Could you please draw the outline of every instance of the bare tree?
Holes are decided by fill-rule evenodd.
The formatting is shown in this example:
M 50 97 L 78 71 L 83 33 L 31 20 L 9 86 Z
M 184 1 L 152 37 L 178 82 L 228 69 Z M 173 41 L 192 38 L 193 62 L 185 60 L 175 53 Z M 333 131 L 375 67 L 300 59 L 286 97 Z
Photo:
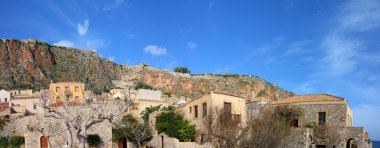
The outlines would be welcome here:
M 35 130 L 45 136 L 46 136 L 48 141 L 49 147 L 52 147 L 50 139 L 53 137 L 57 136 L 66 131 L 62 127 L 62 123 L 56 120 L 42 119 L 36 119 L 32 126 L 33 126 L 33 130 Z
M 106 95 L 96 96 L 91 93 L 84 93 L 85 102 L 75 102 L 73 98 L 72 93 L 70 91 L 60 94 L 58 94 L 60 98 L 63 98 L 62 102 L 57 102 L 53 105 L 50 94 L 52 93 L 45 92 L 41 98 L 39 105 L 45 110 L 45 117 L 49 117 L 60 120 L 64 124 L 67 137 L 68 141 L 68 147 L 71 148 L 73 145 L 73 132 L 79 143 L 80 148 L 84 148 L 85 146 L 86 131 L 91 127 L 96 124 L 106 121 L 113 122 L 115 118 L 122 114 L 127 110 L 130 103 L 130 99 L 122 99 L 108 100 Z
M 340 142 L 341 138 L 339 131 L 341 131 L 341 128 L 337 128 L 336 126 L 332 126 L 325 123 L 326 124 L 319 125 L 315 127 L 314 132 L 314 142 L 320 142 L 325 143 L 327 147 L 333 147 L 333 148 L 338 146 Z
M 204 122 L 206 126 L 206 132 L 207 136 L 206 141 L 208 141 L 212 143 L 215 147 L 224 147 L 229 148 L 238 147 L 240 142 L 246 134 L 247 130 L 246 127 L 241 121 L 241 117 L 238 115 L 229 114 L 225 114 L 224 115 L 223 110 L 215 109 L 216 110 L 210 109 L 209 114 L 208 112 L 207 118 Z
M 113 136 L 114 140 L 118 140 L 121 138 L 126 138 L 130 141 L 134 142 L 138 148 L 142 147 L 141 146 L 141 142 L 150 140 L 152 138 L 153 132 L 151 128 L 150 128 L 148 124 L 144 124 L 140 123 L 131 115 L 128 115 L 124 116 L 120 124 L 115 124 L 116 126 L 115 130 L 114 128 L 115 133 L 113 133 Z
M 275 107 L 274 110 L 270 109 L 263 109 L 259 114 L 258 118 L 254 119 L 249 119 L 247 123 L 248 127 L 247 128 L 247 133 L 244 138 L 240 144 L 240 147 L 254 148 L 258 147 L 263 148 L 272 148 L 279 147 L 291 141 L 292 133 L 290 125 L 290 121 L 295 118 L 297 118 L 302 115 L 302 112 L 297 108 L 288 107 L 284 107 Z

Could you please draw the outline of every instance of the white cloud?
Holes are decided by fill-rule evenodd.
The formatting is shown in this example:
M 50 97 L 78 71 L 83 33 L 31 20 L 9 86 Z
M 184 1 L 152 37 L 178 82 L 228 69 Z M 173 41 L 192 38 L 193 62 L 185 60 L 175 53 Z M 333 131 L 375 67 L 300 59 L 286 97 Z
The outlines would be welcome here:
M 92 50 L 96 51 L 100 49 L 102 49 L 106 47 L 106 42 L 105 44 L 104 40 L 100 39 L 87 39 L 89 40 L 84 40 L 82 44 L 83 44 L 83 48 Z
M 115 58 L 114 57 L 110 57 L 107 59 L 114 62 Z
M 146 52 L 151 54 L 155 56 L 160 56 L 165 55 L 167 54 L 166 49 L 167 48 L 159 47 L 156 45 L 149 45 L 145 47 L 144 50 Z
M 188 42 L 187 45 L 189 49 L 195 49 L 197 46 L 197 44 L 193 42 Z
M 102 10 L 105 11 L 109 11 L 116 8 L 122 4 L 125 0 L 114 0 L 112 3 L 105 6 L 104 6 Z
M 73 47 L 74 45 L 74 43 L 70 41 L 66 40 L 62 40 L 60 41 L 59 41 L 55 43 L 53 43 L 53 45 L 67 47 Z
M 341 13 L 337 17 L 340 23 L 342 29 L 361 31 L 367 31 L 365 30 L 373 29 L 379 27 L 380 23 L 380 1 L 376 0 L 352 0 L 343 5 Z
M 338 35 L 331 35 L 326 38 L 322 45 L 326 50 L 326 55 L 322 61 L 322 66 L 326 68 L 328 73 L 336 75 L 342 75 L 347 74 L 355 70 L 358 63 L 357 59 L 359 54 L 359 49 L 361 45 L 362 44 L 358 41 L 351 39 Z
M 342 6 L 340 11 L 335 17 L 336 23 L 331 25 L 333 26 L 321 44 L 325 49 L 325 57 L 321 61 L 321 67 L 335 75 L 343 75 L 348 74 L 362 67 L 358 66 L 368 64 L 373 66 L 373 63 L 365 62 L 367 57 L 365 52 L 365 48 L 368 42 L 362 40 L 355 35 L 357 33 L 362 33 L 369 32 L 370 29 L 374 29 L 380 27 L 380 2 L 375 0 L 352 0 L 347 2 Z
M 86 35 L 88 30 L 89 24 L 89 20 L 85 20 L 85 21 L 82 22 L 84 23 L 78 23 L 77 27 L 77 31 L 80 36 L 82 36 Z

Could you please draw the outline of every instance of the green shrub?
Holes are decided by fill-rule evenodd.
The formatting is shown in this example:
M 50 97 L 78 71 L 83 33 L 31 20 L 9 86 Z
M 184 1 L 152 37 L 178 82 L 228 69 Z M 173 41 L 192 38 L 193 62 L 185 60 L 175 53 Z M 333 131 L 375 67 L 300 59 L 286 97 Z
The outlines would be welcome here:
M 172 96 L 170 92 L 165 92 L 164 95 L 168 96 L 170 98 Z
M 157 115 L 156 118 L 156 128 L 159 134 L 164 133 L 171 137 L 174 137 L 178 139 L 182 142 L 185 141 L 189 141 L 194 138 L 196 132 L 195 129 L 195 125 L 191 125 L 188 120 L 184 120 L 182 116 L 172 111 L 167 111 L 169 112 L 163 112 Z
M 25 138 L 21 136 L 14 136 L 10 138 L 9 141 L 10 145 L 15 147 L 19 147 L 25 143 Z
M 9 137 L 0 137 L 0 148 L 7 148 L 9 144 Z
M 151 86 L 147 84 L 140 82 L 139 82 L 135 85 L 135 89 L 137 90 L 142 89 L 148 89 L 153 90 L 155 89 Z
M 173 70 L 176 72 L 183 73 L 190 73 L 190 70 L 186 67 L 177 67 Z
M 261 90 L 257 95 L 259 97 L 267 96 L 268 95 L 266 91 L 265 90 Z
M 86 138 L 86 141 L 90 148 L 91 147 L 96 147 L 100 145 L 101 143 L 101 137 L 99 135 L 95 134 L 88 134 Z

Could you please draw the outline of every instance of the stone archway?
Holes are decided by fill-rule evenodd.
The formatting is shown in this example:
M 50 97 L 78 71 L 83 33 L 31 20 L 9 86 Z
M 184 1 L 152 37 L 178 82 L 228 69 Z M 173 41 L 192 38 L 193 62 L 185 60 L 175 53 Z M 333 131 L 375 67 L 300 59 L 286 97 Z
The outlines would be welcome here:
M 353 140 L 355 139 L 352 138 L 348 139 L 346 144 L 346 148 L 357 148 L 357 144 L 353 142 L 355 141 Z
M 126 138 L 121 138 L 118 143 L 118 148 L 127 148 L 127 142 Z
M 48 148 L 48 138 L 46 136 L 42 136 L 40 139 L 40 144 L 41 148 Z

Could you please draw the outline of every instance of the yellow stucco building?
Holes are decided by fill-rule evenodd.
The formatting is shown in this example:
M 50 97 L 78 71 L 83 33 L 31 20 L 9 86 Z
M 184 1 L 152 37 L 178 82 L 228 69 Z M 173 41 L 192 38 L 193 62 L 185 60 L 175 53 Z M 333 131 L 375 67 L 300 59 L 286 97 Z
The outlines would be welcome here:
M 76 102 L 83 103 L 84 101 L 84 94 L 85 90 L 84 83 L 74 82 L 59 82 L 55 83 L 51 83 L 49 88 L 51 99 L 52 97 L 52 102 L 53 104 L 61 102 L 65 101 L 62 99 L 68 98 L 70 102 Z
M 177 108 L 177 111 L 183 115 L 185 119 L 189 120 L 193 124 L 195 124 L 198 132 L 195 141 L 202 143 L 203 136 L 207 135 L 206 123 L 207 118 L 211 116 L 216 117 L 221 117 L 227 120 L 233 120 L 244 125 L 245 125 L 246 121 L 245 103 L 245 99 L 241 97 L 219 92 L 211 92 L 197 99 L 195 99 Z

